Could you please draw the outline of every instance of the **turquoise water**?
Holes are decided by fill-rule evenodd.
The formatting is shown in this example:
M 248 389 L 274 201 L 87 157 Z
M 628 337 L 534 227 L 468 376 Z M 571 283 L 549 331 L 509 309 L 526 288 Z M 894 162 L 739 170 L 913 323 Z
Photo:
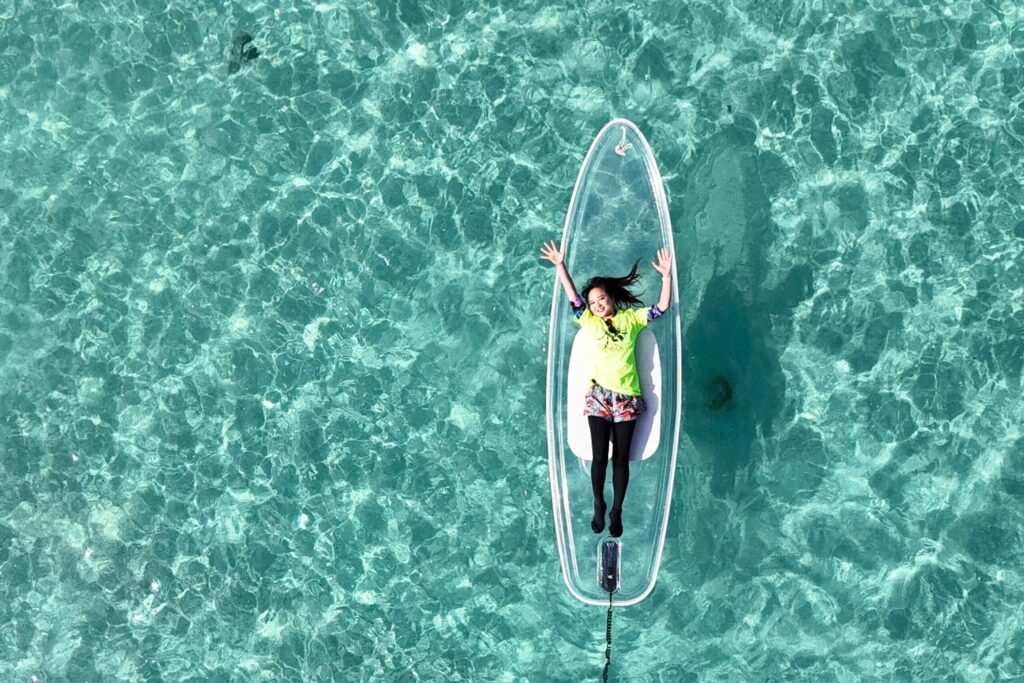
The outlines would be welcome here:
M 132 2 L 44 4 L 7 1 L 0 5 L 0 470 L 0 674 L 3 681 L 545 681 L 598 680 L 603 662 L 603 611 L 574 602 L 563 586 L 553 539 L 543 417 L 546 331 L 553 271 L 537 258 L 541 242 L 559 235 L 577 169 L 594 134 L 614 115 L 635 120 L 654 146 L 671 204 L 683 295 L 686 419 L 665 557 L 653 595 L 616 615 L 612 677 L 640 681 L 995 681 L 1024 676 L 1024 556 L 1019 552 L 1024 494 L 1022 220 L 1024 17 L 1015 2 L 764 2 L 501 4 L 440 3 L 252 4 Z M 249 30 L 262 55 L 228 76 L 231 36 Z

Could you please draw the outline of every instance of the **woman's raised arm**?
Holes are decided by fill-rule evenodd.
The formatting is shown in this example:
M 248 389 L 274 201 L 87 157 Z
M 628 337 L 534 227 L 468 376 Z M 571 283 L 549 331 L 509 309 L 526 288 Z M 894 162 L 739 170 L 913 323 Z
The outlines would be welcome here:
M 553 240 L 541 246 L 541 257 L 553 263 L 556 267 L 556 273 L 569 299 L 570 303 L 574 303 L 579 299 L 579 295 L 571 278 L 564 264 L 564 251 L 559 250 Z
M 662 288 L 660 298 L 656 306 L 663 312 L 667 310 L 671 302 L 671 294 L 672 290 L 671 281 L 671 268 L 672 260 L 667 249 L 662 248 L 658 250 L 658 262 L 652 262 L 653 267 L 662 275 Z

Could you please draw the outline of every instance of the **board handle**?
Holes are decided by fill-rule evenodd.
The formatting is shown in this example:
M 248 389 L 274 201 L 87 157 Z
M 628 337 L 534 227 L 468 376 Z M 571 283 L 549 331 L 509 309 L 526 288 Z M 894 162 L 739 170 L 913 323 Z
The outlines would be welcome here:
M 627 141 L 627 130 L 626 126 L 620 126 L 622 136 L 620 141 L 614 148 L 615 153 L 621 157 L 625 156 L 627 151 L 633 148 L 633 145 Z

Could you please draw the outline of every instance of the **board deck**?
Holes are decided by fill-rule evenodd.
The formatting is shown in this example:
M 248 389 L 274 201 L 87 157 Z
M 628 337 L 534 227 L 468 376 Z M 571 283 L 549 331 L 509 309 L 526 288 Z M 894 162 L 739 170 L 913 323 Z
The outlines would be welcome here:
M 662 387 L 661 365 L 656 338 L 649 329 L 643 329 L 638 337 L 635 352 L 645 410 L 637 420 L 630 451 L 630 461 L 639 461 L 651 457 L 660 445 L 661 423 L 659 418 Z M 588 421 L 584 414 L 585 398 L 590 382 L 591 346 L 581 332 L 577 332 L 573 344 L 569 365 L 569 375 L 566 402 L 569 447 L 575 455 L 585 461 L 591 461 L 593 457 Z

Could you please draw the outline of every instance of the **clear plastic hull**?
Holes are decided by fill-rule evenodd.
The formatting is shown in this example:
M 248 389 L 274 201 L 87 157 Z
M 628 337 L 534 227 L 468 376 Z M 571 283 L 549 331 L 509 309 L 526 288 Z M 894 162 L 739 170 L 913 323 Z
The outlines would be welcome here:
M 656 339 L 660 363 L 660 399 L 655 416 L 661 436 L 652 456 L 630 464 L 630 482 L 624 506 L 620 590 L 614 595 L 614 604 L 631 605 L 649 595 L 657 579 L 669 515 L 681 416 L 681 344 L 678 289 L 670 218 L 659 171 L 646 139 L 631 122 L 618 118 L 605 126 L 596 138 L 581 168 L 569 207 L 561 244 L 566 251 L 566 265 L 579 286 L 592 275 L 626 275 L 635 261 L 640 260 L 642 298 L 647 305 L 655 302 L 660 294 L 661 278 L 651 266 L 659 247 L 667 248 L 673 256 L 673 301 L 668 313 L 648 327 Z M 572 431 L 586 428 L 586 422 L 570 414 L 569 361 L 577 328 L 565 294 L 556 279 L 549 338 L 547 390 L 547 417 L 550 478 L 556 536 L 564 580 L 571 593 L 586 604 L 608 605 L 608 597 L 596 580 L 596 548 L 607 533 L 595 535 L 590 528 L 593 506 L 589 461 L 574 455 L 569 440 L 580 441 Z M 606 501 L 611 502 L 611 464 L 606 482 Z

